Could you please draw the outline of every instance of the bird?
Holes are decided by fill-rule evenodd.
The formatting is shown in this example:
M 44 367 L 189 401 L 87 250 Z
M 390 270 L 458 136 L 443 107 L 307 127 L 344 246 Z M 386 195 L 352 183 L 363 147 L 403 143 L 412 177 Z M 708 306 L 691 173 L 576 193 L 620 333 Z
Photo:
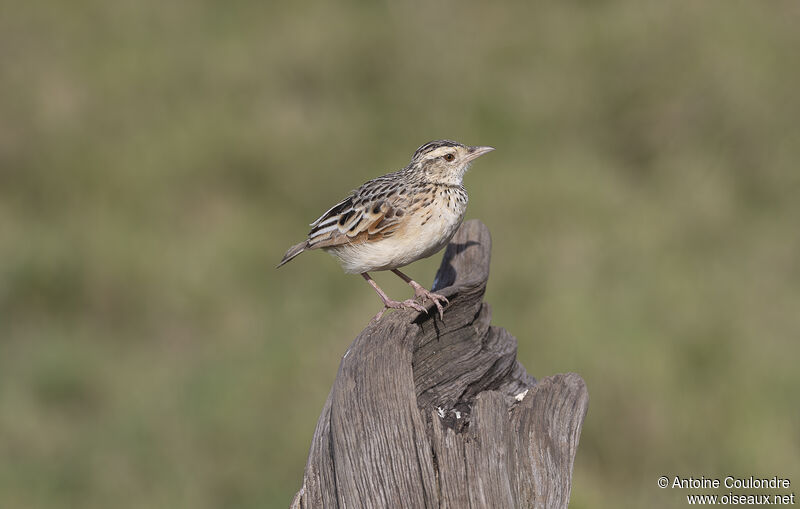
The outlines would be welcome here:
M 430 300 L 436 307 L 442 320 L 444 312 L 443 304 L 449 304 L 448 299 L 442 295 L 431 292 L 398 269 L 434 254 L 447 245 L 463 221 L 469 198 L 462 182 L 465 173 L 476 158 L 494 150 L 488 146 L 468 146 L 451 140 L 436 140 L 424 144 L 415 151 L 409 164 L 403 169 L 369 180 L 326 211 L 310 225 L 311 229 L 305 240 L 289 248 L 276 268 L 281 267 L 305 251 L 322 249 L 337 258 L 345 273 L 359 274 L 375 289 L 384 306 L 372 321 L 378 321 L 387 309 L 411 309 L 427 313 L 427 309 L 414 299 Z M 393 300 L 379 287 L 369 272 L 390 270 L 414 289 L 415 298 L 402 301 Z

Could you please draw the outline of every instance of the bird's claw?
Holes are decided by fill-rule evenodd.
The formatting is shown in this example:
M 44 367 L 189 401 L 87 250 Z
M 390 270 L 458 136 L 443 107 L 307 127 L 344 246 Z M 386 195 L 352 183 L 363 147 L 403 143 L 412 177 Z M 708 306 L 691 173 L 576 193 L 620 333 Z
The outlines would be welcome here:
M 443 315 L 444 309 L 442 305 L 443 301 L 445 305 L 449 305 L 449 300 L 445 296 L 431 292 L 426 289 L 420 285 L 414 286 L 415 294 L 416 298 L 419 298 L 423 303 L 425 299 L 431 300 L 435 305 L 439 313 L 441 319 L 443 320 Z
M 423 312 L 427 314 L 428 310 L 414 299 L 408 299 L 401 302 L 400 301 L 388 300 L 384 301 L 384 308 L 374 317 L 372 321 L 378 322 L 386 310 L 391 309 L 413 309 L 419 312 Z
M 400 303 L 399 307 L 406 308 L 411 308 L 419 312 L 423 312 L 427 314 L 428 310 L 414 299 L 408 299 Z

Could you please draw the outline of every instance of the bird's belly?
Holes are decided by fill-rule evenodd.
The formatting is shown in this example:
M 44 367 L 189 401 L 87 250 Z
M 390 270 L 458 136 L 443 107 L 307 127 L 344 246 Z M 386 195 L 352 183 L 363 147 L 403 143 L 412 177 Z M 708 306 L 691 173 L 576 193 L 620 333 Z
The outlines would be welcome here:
M 359 273 L 394 269 L 410 264 L 417 260 L 431 256 L 446 246 L 457 230 L 463 219 L 465 213 L 444 208 L 432 214 L 426 221 L 424 216 L 418 218 L 392 236 L 378 241 L 339 246 L 327 249 L 331 254 L 338 258 L 346 273 Z

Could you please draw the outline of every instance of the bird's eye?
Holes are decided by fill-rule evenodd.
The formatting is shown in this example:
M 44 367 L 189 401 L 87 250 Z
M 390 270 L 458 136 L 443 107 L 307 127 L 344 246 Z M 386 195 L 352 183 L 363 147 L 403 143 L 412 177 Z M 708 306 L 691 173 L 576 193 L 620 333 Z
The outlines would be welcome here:
M 455 158 L 454 154 L 450 153 L 444 155 L 444 159 L 449 162 L 452 162 Z

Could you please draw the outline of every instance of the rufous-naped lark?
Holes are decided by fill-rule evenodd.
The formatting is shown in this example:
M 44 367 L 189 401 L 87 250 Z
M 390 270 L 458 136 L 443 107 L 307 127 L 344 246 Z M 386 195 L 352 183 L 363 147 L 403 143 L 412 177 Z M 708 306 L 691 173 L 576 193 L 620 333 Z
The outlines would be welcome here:
M 368 272 L 390 270 L 411 285 L 421 302 L 430 298 L 443 319 L 443 303 L 449 303 L 444 296 L 430 292 L 397 269 L 417 260 L 431 256 L 446 246 L 462 222 L 468 202 L 468 195 L 462 184 L 464 174 L 475 159 L 495 149 L 487 146 L 467 146 L 448 140 L 428 142 L 417 149 L 407 167 L 366 182 L 311 223 L 311 229 L 306 240 L 289 248 L 278 266 L 284 265 L 305 250 L 321 248 L 338 258 L 345 272 L 361 274 L 380 296 L 385 307 L 373 318 L 378 321 L 387 308 L 411 308 L 425 313 L 427 309 L 413 298 L 401 302 L 390 299 L 371 277 Z

